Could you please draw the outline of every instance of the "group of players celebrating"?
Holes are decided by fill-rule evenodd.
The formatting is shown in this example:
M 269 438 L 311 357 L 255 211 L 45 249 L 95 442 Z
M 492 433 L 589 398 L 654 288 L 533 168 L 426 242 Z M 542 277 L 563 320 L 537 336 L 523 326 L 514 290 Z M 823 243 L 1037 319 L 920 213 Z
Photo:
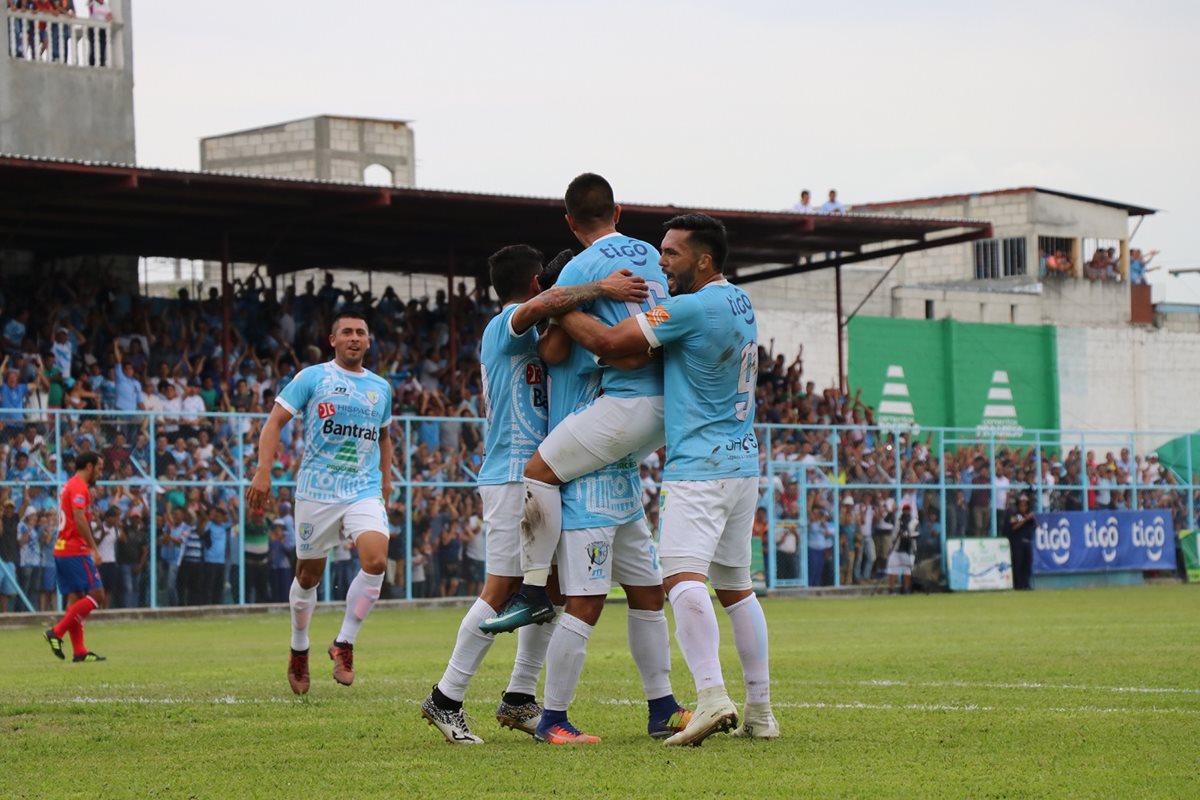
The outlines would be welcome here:
M 503 248 L 489 259 L 491 281 L 503 308 L 484 330 L 481 358 L 487 419 L 486 456 L 478 480 L 487 528 L 487 575 L 482 591 L 462 620 L 447 668 L 421 706 L 421 715 L 453 744 L 483 743 L 470 728 L 462 705 L 470 682 L 499 632 L 517 631 L 517 651 L 511 678 L 495 714 L 499 723 L 555 745 L 598 743 L 568 720 L 592 633 L 614 580 L 624 587 L 628 603 L 628 641 L 648 702 L 648 734 L 668 745 L 696 745 L 720 730 L 749 738 L 776 739 L 780 730 L 770 706 L 767 624 L 751 583 L 751 528 L 758 497 L 758 444 L 754 434 L 757 327 L 750 299 L 722 275 L 728 247 L 723 224 L 703 214 L 685 214 L 666 221 L 661 249 L 617 232 L 620 209 L 605 178 L 587 172 L 572 180 L 565 193 L 566 222 L 584 249 L 574 257 L 566 250 L 546 266 L 539 251 L 521 244 Z M 390 384 L 362 367 L 370 338 L 365 320 L 346 312 L 333 321 L 333 361 L 306 368 L 282 391 L 260 437 L 259 454 L 275 453 L 283 424 L 300 416 L 307 443 L 296 486 L 297 569 L 290 593 L 292 636 L 287 678 L 295 694 L 309 692 L 309 626 L 328 549 L 343 535 L 355 541 L 362 568 L 349 587 L 342 628 L 328 650 L 337 683 L 352 684 L 354 640 L 380 593 L 386 567 L 387 525 L 383 498 L 391 496 Z M 726 690 L 718 655 L 719 625 L 707 583 L 730 618 L 747 697 L 741 717 Z M 658 544 L 644 520 L 637 464 L 666 442 Z M 664 603 L 673 606 L 677 640 L 694 680 L 698 698 L 692 711 L 677 703 L 670 682 L 670 643 Z M 89 594 L 72 605 L 62 623 L 45 634 L 60 658 L 63 633 L 78 631 L 82 653 L 82 615 L 96 605 Z M 251 509 L 263 506 L 271 491 L 270 458 L 262 457 L 246 498 Z M 534 699 L 542 665 L 546 668 L 544 707 Z M 99 583 L 92 569 L 74 590 Z

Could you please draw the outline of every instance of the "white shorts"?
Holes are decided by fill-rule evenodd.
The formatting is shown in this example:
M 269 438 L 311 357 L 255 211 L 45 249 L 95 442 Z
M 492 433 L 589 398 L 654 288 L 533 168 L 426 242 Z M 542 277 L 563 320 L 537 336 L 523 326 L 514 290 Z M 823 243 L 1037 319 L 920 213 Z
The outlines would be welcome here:
M 758 477 L 740 477 L 703 481 L 665 481 L 660 495 L 661 533 L 658 551 L 666 577 L 681 572 L 695 572 L 707 575 L 711 563 L 732 567 L 749 567 L 751 562 L 751 535 L 754 515 L 758 500 Z
M 523 576 L 520 557 L 520 525 L 524 511 L 524 485 L 518 482 L 478 486 L 483 505 L 483 517 L 487 527 L 486 546 L 486 573 L 509 578 Z
M 338 546 L 340 539 L 344 537 L 356 542 L 360 534 L 367 532 L 376 532 L 387 537 L 388 525 L 382 497 L 371 497 L 344 504 L 326 503 L 297 499 L 295 507 L 296 537 L 296 550 L 299 561 L 326 558 L 329 549 Z
M 911 554 L 906 554 L 895 550 L 889 554 L 885 571 L 887 575 L 904 576 L 908 576 L 912 574 L 914 562 L 914 556 Z
M 644 458 L 647 453 L 657 449 L 665 443 L 663 420 L 663 396 L 630 398 L 601 395 L 593 403 L 563 419 L 547 436 L 538 449 L 543 459 L 563 484 L 567 483 L 618 461 L 632 454 Z
M 661 586 L 662 579 L 653 538 L 644 518 L 618 526 L 564 530 L 557 548 L 558 577 L 561 591 L 568 596 L 606 595 L 614 583 L 631 586 Z

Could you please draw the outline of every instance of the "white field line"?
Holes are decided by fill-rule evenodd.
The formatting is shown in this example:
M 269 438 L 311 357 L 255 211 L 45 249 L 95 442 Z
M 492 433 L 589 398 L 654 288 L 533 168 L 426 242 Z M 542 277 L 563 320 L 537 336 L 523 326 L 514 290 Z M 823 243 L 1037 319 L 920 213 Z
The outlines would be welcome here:
M 1055 684 L 1036 682 L 1023 682 L 999 683 L 955 681 L 943 682 L 934 681 L 924 682 L 877 679 L 858 682 L 858 685 L 888 687 L 940 688 L 1024 689 L 1076 690 L 1115 693 L 1176 694 L 1200 695 L 1200 689 L 1165 687 L 1144 687 L 1132 686 L 1128 687 L 1073 684 Z
M 771 707 L 776 708 L 829 710 L 914 711 L 963 712 L 1047 712 L 1059 714 L 1165 714 L 1200 715 L 1200 709 L 1183 709 L 1150 707 L 1136 708 L 1084 706 L 1072 707 L 1039 707 L 1033 708 L 1002 706 L 987 706 L 972 704 L 924 704 L 840 703 L 813 702 L 809 703 L 773 702 Z M 641 705 L 645 702 L 625 699 L 605 699 L 597 701 L 604 705 Z

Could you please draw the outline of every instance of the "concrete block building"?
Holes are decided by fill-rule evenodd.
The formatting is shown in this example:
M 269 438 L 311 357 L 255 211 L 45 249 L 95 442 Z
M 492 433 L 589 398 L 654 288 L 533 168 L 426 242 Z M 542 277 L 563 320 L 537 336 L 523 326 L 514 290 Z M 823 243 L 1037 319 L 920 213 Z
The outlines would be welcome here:
M 5 45 L 0 62 L 0 153 L 128 164 L 136 160 L 133 101 L 133 65 L 131 0 L 111 0 L 112 20 L 53 16 L 1 7 Z
M 323 115 L 313 117 L 204 138 L 201 142 L 201 170 L 208 171 L 356 183 L 374 183 L 399 187 L 415 186 L 414 132 L 406 121 Z
M 913 200 L 856 205 L 851 214 L 990 221 L 994 238 L 910 253 L 899 259 L 867 261 L 842 266 L 843 318 L 851 316 L 1053 327 L 1057 363 L 1045 379 L 1057 386 L 1061 427 L 1082 430 L 1182 430 L 1200 427 L 1200 408 L 1192 400 L 1200 389 L 1200 327 L 1194 308 L 1174 312 L 1168 306 L 1151 307 L 1149 287 L 1130 285 L 1130 241 L 1136 219 L 1155 212 L 1150 208 L 1042 188 L 1028 187 Z M 746 285 L 759 314 L 761 338 L 775 343 L 775 352 L 794 353 L 803 343 L 806 373 L 823 386 L 837 377 L 836 343 L 838 335 L 834 269 L 826 269 Z M 1089 267 L 1098 251 L 1113 252 L 1114 261 L 1104 275 Z M 855 363 L 855 346 L 850 344 L 848 362 Z

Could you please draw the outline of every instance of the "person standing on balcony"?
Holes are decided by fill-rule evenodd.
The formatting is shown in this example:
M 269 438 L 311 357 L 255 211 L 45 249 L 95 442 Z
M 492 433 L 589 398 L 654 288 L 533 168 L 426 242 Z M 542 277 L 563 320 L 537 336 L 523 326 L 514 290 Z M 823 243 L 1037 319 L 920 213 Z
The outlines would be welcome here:
M 837 198 L 837 191 L 834 189 L 829 189 L 828 201 L 819 208 L 818 213 L 823 214 L 832 214 L 839 215 L 845 213 L 845 207 Z
M 791 210 L 796 213 L 815 213 L 816 210 L 811 203 L 811 196 L 809 190 L 806 189 L 801 191 L 799 201 L 793 205 Z
M 99 66 L 105 67 L 109 66 L 107 52 L 108 46 L 109 24 L 114 19 L 109 0 L 89 0 L 89 16 L 93 20 L 107 24 L 99 29 L 90 26 L 88 30 L 89 52 L 89 66 L 97 66 L 96 47 L 98 38 L 99 48 Z

